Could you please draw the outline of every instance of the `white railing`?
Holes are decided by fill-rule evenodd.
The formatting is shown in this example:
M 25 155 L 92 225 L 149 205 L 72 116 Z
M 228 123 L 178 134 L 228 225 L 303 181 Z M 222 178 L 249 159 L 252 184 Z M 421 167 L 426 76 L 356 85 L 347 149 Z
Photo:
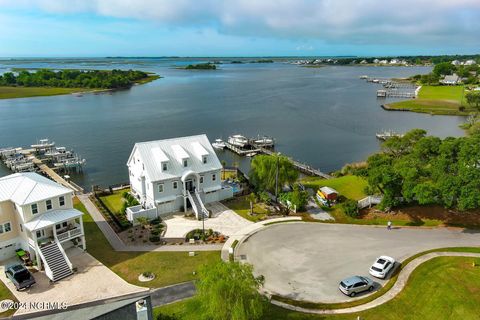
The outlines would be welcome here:
M 74 228 L 69 230 L 61 233 L 57 233 L 57 240 L 61 242 L 74 238 L 82 234 L 82 231 L 80 227 L 76 227 Z
M 360 209 L 367 208 L 365 207 L 370 207 L 371 205 L 375 205 L 380 203 L 382 201 L 383 197 L 384 196 L 368 196 L 358 201 L 357 206 Z
M 55 242 L 55 243 L 59 248 L 62 254 L 70 269 L 71 270 L 73 270 L 73 266 L 67 255 L 64 250 L 64 249 L 61 244 L 60 242 L 56 241 Z
M 199 217 L 199 211 L 197 207 L 193 197 L 191 193 L 187 189 L 187 196 L 189 200 L 193 210 L 195 212 L 197 220 Z
M 203 201 L 202 200 L 198 191 L 195 191 L 195 195 L 197 199 L 199 204 L 200 204 L 203 216 L 208 218 L 209 216 L 209 212 L 204 205 Z

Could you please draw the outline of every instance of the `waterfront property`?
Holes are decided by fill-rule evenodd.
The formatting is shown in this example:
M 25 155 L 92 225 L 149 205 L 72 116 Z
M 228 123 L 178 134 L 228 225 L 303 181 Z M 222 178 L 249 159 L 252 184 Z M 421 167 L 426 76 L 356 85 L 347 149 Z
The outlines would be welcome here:
M 138 143 L 135 144 L 127 163 L 132 194 L 139 200 L 140 205 L 127 208 L 127 218 L 134 223 L 140 215 L 151 219 L 170 213 L 181 211 L 187 212 L 190 206 L 198 219 L 208 217 L 208 211 L 203 204 L 223 200 L 233 196 L 233 189 L 227 186 L 222 186 L 221 177 L 222 166 L 206 135 L 192 136 Z
M 72 203 L 73 191 L 35 173 L 19 173 L 0 178 L 0 260 L 5 260 L 18 256 L 26 265 L 36 265 L 39 270 L 44 269 L 47 276 L 51 281 L 56 281 L 73 274 L 73 266 L 64 250 L 76 246 L 86 249 L 85 237 L 83 228 L 82 213 L 74 208 Z

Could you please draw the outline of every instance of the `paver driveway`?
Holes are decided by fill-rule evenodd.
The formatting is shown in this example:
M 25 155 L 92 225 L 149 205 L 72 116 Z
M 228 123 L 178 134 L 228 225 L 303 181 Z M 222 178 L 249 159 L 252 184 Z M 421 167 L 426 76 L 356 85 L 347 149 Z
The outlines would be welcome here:
M 338 284 L 343 278 L 354 275 L 362 275 L 369 276 L 368 270 L 375 258 L 381 255 L 389 255 L 400 261 L 418 252 L 435 248 L 459 246 L 480 246 L 480 233 L 449 229 L 417 229 L 407 228 L 388 230 L 384 227 L 313 223 L 289 223 L 270 226 L 253 235 L 237 248 L 236 257 L 254 265 L 255 275 L 265 275 L 265 290 L 299 300 L 332 303 L 352 300 L 338 291 Z M 377 283 L 377 287 L 385 282 L 372 277 Z

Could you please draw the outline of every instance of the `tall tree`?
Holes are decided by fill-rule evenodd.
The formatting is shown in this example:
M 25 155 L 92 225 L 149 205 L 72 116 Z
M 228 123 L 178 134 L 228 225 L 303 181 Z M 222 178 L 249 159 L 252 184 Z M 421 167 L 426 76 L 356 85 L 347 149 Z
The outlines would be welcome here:
M 237 262 L 225 262 L 221 261 L 214 264 L 202 266 L 199 272 L 199 279 L 196 283 L 197 293 L 187 306 L 187 319 L 214 320 L 251 320 L 260 319 L 263 313 L 264 301 L 258 290 L 263 284 L 263 279 L 254 277 L 252 273 L 252 266 L 247 264 L 241 264 Z
M 286 184 L 293 184 L 298 178 L 298 172 L 294 167 L 291 161 L 287 157 L 279 155 L 272 156 L 270 155 L 258 155 L 253 160 L 251 164 L 251 170 L 250 174 L 251 180 L 257 190 L 262 191 L 267 190 L 275 194 L 277 171 L 278 169 L 278 191 L 280 192 L 282 187 Z

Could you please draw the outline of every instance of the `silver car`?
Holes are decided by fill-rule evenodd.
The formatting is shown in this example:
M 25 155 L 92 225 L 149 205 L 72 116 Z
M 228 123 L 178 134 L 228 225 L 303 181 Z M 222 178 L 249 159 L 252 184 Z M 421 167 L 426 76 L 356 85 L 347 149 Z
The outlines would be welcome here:
M 374 284 L 372 280 L 367 277 L 357 276 L 354 276 L 347 278 L 340 282 L 339 288 L 341 292 L 351 297 L 353 297 L 358 293 L 366 291 L 370 291 L 370 292 L 374 290 Z

